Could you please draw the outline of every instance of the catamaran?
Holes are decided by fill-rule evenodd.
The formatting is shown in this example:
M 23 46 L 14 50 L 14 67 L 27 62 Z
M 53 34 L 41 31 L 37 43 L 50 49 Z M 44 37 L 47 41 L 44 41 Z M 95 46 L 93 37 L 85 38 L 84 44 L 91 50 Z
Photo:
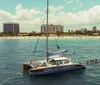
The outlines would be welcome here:
M 49 6 L 49 0 L 47 0 L 47 16 L 46 31 L 46 56 L 44 60 L 39 61 L 35 61 L 33 60 L 27 63 L 25 63 L 23 64 L 23 68 L 24 70 L 28 70 L 29 71 L 29 75 L 46 75 L 58 73 L 70 71 L 74 70 L 83 69 L 86 67 L 81 63 L 77 63 L 72 61 L 71 58 L 65 57 L 63 54 L 62 56 L 63 52 L 67 52 L 66 48 L 65 50 L 62 50 L 58 52 L 49 52 L 48 47 L 48 14 L 49 8 L 48 10 Z

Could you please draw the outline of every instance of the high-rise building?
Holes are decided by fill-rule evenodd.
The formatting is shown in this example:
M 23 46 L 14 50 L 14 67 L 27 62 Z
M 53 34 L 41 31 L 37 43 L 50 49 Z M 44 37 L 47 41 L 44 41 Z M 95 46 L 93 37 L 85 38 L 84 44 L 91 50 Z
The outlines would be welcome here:
M 95 32 L 97 31 L 96 26 L 94 26 L 92 31 Z
M 64 32 L 64 27 L 61 25 L 55 25 L 51 24 L 49 25 L 48 26 L 48 33 L 55 33 L 60 32 Z M 46 33 L 46 25 L 43 24 L 41 27 L 41 31 L 42 33 Z
M 82 28 L 81 31 L 83 33 L 88 31 L 87 28 Z
M 71 31 L 72 30 L 68 30 L 69 34 Z
M 19 33 L 19 24 L 17 23 L 13 23 L 9 22 L 11 23 L 3 23 L 3 32 L 6 33 L 12 33 L 16 35 L 20 34 Z

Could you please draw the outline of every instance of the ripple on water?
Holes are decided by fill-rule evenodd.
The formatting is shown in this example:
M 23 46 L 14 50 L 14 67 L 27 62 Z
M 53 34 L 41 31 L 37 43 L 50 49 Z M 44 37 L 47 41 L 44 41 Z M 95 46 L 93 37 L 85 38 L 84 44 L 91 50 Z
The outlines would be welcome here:
M 23 73 L 22 64 L 34 58 L 33 56 L 33 52 L 35 47 L 36 40 L 0 40 L 0 85 L 99 85 L 100 83 L 100 64 L 95 64 L 87 65 L 86 63 L 86 69 L 84 70 L 79 71 L 67 72 L 59 74 L 46 76 L 40 76 L 30 77 L 27 75 L 23 75 Z M 69 56 L 74 60 L 79 62 L 86 62 L 86 60 L 94 59 L 95 58 L 100 59 L 100 55 L 99 57 L 100 51 L 100 39 L 94 40 L 90 39 L 92 40 L 87 39 L 89 40 L 68 40 L 64 39 L 66 40 L 59 40 L 58 43 L 61 48 L 62 49 L 67 48 Z M 38 50 L 43 50 L 44 52 L 45 47 L 44 43 L 46 42 L 43 40 L 38 41 L 40 42 L 38 46 Z M 36 57 L 35 55 L 35 59 L 40 59 L 44 57 L 39 55 L 45 55 L 45 53 L 39 52 L 36 54 L 40 56 Z M 50 40 L 49 44 L 53 45 L 56 44 L 55 40 Z M 56 46 L 52 46 L 51 48 L 56 49 Z M 75 54 L 72 53 L 74 50 Z

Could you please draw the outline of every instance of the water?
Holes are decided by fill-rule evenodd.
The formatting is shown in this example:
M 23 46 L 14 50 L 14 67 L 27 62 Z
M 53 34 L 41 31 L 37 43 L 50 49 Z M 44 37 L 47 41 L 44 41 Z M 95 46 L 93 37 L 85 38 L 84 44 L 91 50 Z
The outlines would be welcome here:
M 45 53 L 41 51 L 45 51 L 45 40 L 40 40 L 38 46 L 38 51 L 40 51 L 35 54 L 36 55 L 38 56 L 33 57 L 33 53 L 35 46 L 36 40 L 31 40 L 25 39 L 27 40 L 0 40 L 0 85 L 100 85 L 100 66 L 99 62 L 98 64 L 87 65 L 86 63 L 86 69 L 84 70 L 75 71 L 62 73 L 60 74 L 45 76 L 40 76 L 30 77 L 27 75 L 23 75 L 23 70 L 22 66 L 25 62 L 29 61 L 34 58 L 35 60 L 38 59 L 43 59 L 43 56 L 45 56 Z M 76 39 L 72 40 L 59 40 L 58 43 L 61 48 L 61 49 L 66 48 L 68 51 L 68 56 L 70 56 L 74 61 L 81 62 L 85 63 L 87 61 L 85 60 L 94 59 L 100 59 L 100 39 L 81 39 Z M 53 40 L 51 40 L 49 41 L 50 49 L 56 50 L 56 46 L 53 46 L 57 43 Z M 75 54 L 72 53 L 75 52 Z

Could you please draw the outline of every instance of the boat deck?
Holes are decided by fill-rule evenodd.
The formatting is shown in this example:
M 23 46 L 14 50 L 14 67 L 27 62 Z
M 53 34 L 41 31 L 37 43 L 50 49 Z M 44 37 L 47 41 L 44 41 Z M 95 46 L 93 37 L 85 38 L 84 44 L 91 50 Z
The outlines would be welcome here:
M 42 66 L 34 68 L 34 65 L 30 64 L 29 64 L 34 70 L 41 69 L 49 68 L 56 67 L 57 67 L 57 65 L 53 65 L 49 64 L 45 66 Z M 73 65 L 77 65 L 77 63 L 73 63 L 71 62 L 69 63 L 58 65 L 58 67 L 63 66 L 68 66 Z

